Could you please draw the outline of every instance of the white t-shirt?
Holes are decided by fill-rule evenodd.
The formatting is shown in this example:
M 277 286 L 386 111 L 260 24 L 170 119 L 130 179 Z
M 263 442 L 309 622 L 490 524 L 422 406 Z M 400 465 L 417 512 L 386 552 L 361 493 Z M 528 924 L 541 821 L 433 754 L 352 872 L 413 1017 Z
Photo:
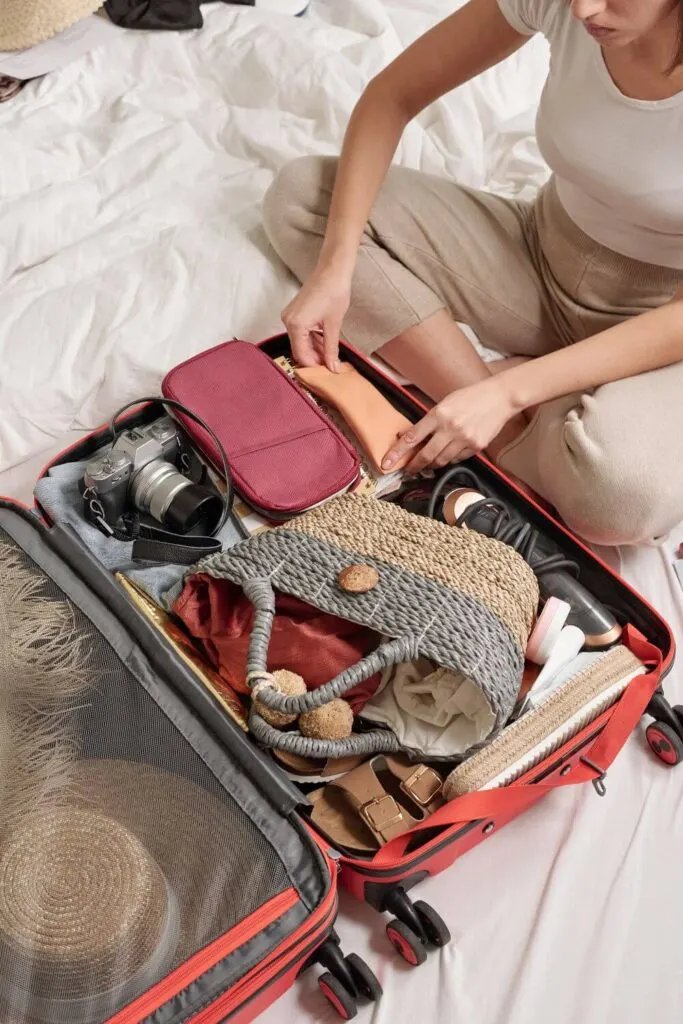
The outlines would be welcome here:
M 550 43 L 550 71 L 541 98 L 536 125 L 539 149 L 556 178 L 559 200 L 575 224 L 596 241 L 622 255 L 664 267 L 683 269 L 683 91 L 664 100 L 648 101 L 628 98 L 618 89 L 607 69 L 600 46 L 571 14 L 569 0 L 497 0 L 503 15 L 519 33 L 530 35 L 540 31 Z

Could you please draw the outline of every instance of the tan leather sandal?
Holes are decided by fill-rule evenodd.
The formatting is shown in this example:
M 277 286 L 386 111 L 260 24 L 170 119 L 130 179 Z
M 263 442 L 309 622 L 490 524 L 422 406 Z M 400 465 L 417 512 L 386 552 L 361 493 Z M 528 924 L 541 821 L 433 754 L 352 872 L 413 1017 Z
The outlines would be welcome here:
M 436 771 L 423 764 L 415 764 L 398 755 L 377 755 L 349 773 L 308 795 L 313 807 L 310 818 L 315 827 L 338 848 L 361 853 L 374 852 L 395 837 L 404 833 L 431 815 L 444 801 L 441 794 L 442 780 Z
M 350 772 L 360 765 L 365 759 L 363 755 L 355 755 L 339 758 L 314 759 L 301 756 L 287 751 L 272 750 L 272 758 L 277 761 L 291 779 L 303 783 L 330 782 L 343 775 Z

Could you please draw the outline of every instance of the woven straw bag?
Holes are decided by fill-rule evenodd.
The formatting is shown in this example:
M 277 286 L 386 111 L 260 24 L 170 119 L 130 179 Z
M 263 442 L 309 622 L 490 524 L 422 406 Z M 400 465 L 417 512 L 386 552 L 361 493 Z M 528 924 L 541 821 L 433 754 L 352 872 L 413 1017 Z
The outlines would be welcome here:
M 616 701 L 632 679 L 643 671 L 643 663 L 626 647 L 618 646 L 603 653 L 557 688 L 542 704 L 524 714 L 501 732 L 491 743 L 453 770 L 444 784 L 444 797 L 449 801 L 465 793 L 509 784 L 554 752 Z
M 283 525 L 205 559 L 189 572 L 224 578 L 240 585 L 255 609 L 246 680 L 253 697 L 249 723 L 251 731 L 263 745 L 307 757 L 334 757 L 395 751 L 401 748 L 394 733 L 379 728 L 333 741 L 275 729 L 255 709 L 254 700 L 269 709 L 293 716 L 321 707 L 387 667 L 423 656 L 442 666 L 460 671 L 480 688 L 495 715 L 494 733 L 500 729 L 512 711 L 520 688 L 526 643 L 538 602 L 538 584 L 532 570 L 515 551 L 494 539 L 411 514 L 391 503 L 360 495 L 344 495 Z M 284 696 L 268 668 L 268 648 L 275 608 L 275 590 L 297 597 L 319 609 L 371 628 L 387 639 L 374 652 L 320 688 L 298 696 Z
M 0 0 L 0 51 L 25 49 L 43 42 L 98 10 L 103 0 Z

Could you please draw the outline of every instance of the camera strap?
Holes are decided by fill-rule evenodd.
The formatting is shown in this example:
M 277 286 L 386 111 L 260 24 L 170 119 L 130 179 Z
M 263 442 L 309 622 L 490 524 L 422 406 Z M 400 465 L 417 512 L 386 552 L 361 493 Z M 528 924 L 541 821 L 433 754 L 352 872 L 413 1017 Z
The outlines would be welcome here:
M 122 518 L 123 527 L 112 527 L 107 523 L 102 514 L 98 514 L 98 501 L 94 498 L 89 506 L 93 524 L 107 537 L 132 544 L 131 558 L 135 561 L 142 561 L 163 564 L 192 565 L 202 557 L 219 552 L 222 548 L 221 541 L 217 537 L 196 535 L 180 535 L 140 522 L 138 515 L 130 514 Z
M 167 531 L 151 527 L 141 526 L 139 536 L 133 541 L 132 557 L 134 561 L 143 561 L 181 565 L 192 565 L 204 556 L 218 552 L 223 548 L 219 539 L 202 536 L 190 536 L 180 537 Z

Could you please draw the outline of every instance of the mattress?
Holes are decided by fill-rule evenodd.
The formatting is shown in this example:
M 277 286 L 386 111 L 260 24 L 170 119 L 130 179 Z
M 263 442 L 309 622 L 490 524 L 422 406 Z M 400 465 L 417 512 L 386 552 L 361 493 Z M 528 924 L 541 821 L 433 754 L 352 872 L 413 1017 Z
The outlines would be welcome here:
M 31 485 L 45 460 L 128 400 L 157 391 L 162 374 L 172 365 L 230 336 L 257 340 L 278 330 L 280 312 L 296 285 L 270 250 L 260 224 L 259 201 L 279 166 L 299 154 L 337 151 L 345 123 L 364 84 L 409 42 L 455 6 L 444 0 L 314 0 L 305 19 L 291 19 L 221 4 L 205 5 L 205 30 L 185 35 L 120 32 L 108 46 L 27 87 L 20 98 L 0 108 L 0 492 L 30 500 Z M 667 771 L 650 756 L 642 737 L 632 740 L 607 778 L 607 797 L 598 799 L 591 786 L 554 794 L 442 875 L 421 885 L 420 897 L 433 903 L 451 925 L 454 942 L 414 972 L 395 958 L 376 912 L 343 898 L 339 930 L 345 945 L 371 962 L 386 990 L 381 1004 L 360 1011 L 359 1022 L 411 1024 L 417 1019 L 454 1024 L 637 1024 L 656 1016 L 659 1024 L 679 1024 L 683 1016 L 683 978 L 677 939 L 683 904 L 678 878 L 683 837 L 683 770 Z M 545 43 L 534 39 L 522 52 L 435 105 L 409 127 L 396 158 L 403 164 L 509 194 L 532 193 L 547 176 L 533 136 L 534 113 L 547 66 Z M 661 547 L 608 552 L 609 559 L 656 605 L 683 638 L 683 593 L 670 565 L 681 531 Z M 264 1024 L 330 1020 L 311 973 L 264 1015 Z M 675 670 L 666 687 L 683 704 L 683 675 Z

